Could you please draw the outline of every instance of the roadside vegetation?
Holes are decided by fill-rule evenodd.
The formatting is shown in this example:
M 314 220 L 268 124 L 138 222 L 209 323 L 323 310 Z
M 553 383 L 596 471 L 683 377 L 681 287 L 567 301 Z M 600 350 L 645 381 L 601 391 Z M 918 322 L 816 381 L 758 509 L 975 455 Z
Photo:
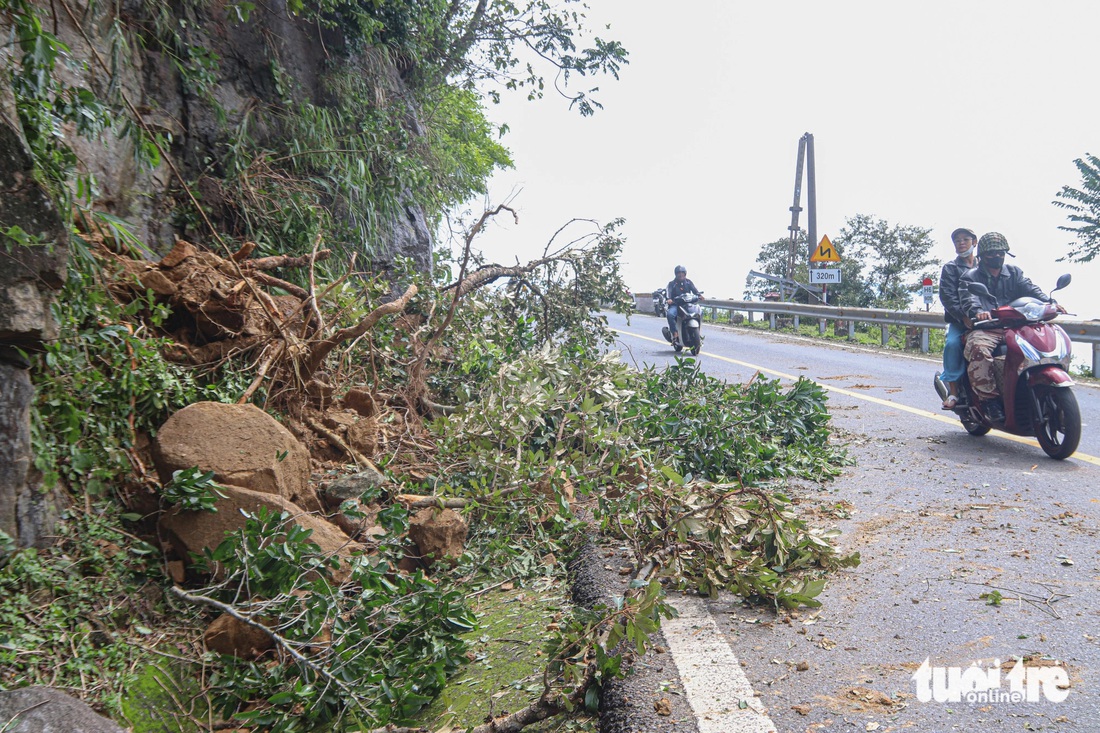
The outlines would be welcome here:
M 595 710 L 603 682 L 628 671 L 623 649 L 641 655 L 670 608 L 663 599 L 668 588 L 711 594 L 726 590 L 774 609 L 816 605 L 828 572 L 860 561 L 835 551 L 832 535 L 801 520 L 783 489 L 789 479 L 829 480 L 848 460 L 831 435 L 824 391 L 806 380 L 787 386 L 760 376 L 739 386 L 717 382 L 687 359 L 663 371 L 631 371 L 614 351 L 598 306 L 631 307 L 618 268 L 623 222 L 574 221 L 548 238 L 542 258 L 507 266 L 482 261 L 476 236 L 493 217 L 514 215 L 503 204 L 456 225 L 450 248 L 441 246 L 430 274 L 399 260 L 392 272 L 364 272 L 357 266 L 408 192 L 438 227 L 455 205 L 480 194 L 491 171 L 509 160 L 483 115 L 475 80 L 540 95 L 548 85 L 514 50 L 531 45 L 559 79 L 618 73 L 626 50 L 597 36 L 582 50 L 583 16 L 545 3 L 291 2 L 288 9 L 309 22 L 346 29 L 349 53 L 332 64 L 329 107 L 303 103 L 292 91 L 255 115 L 282 135 L 265 139 L 250 133 L 257 118 L 221 132 L 221 166 L 179 176 L 174 224 L 179 236 L 240 267 L 238 283 L 301 299 L 295 319 L 220 353 L 192 339 L 165 298 L 137 284 L 129 266 L 153 256 L 125 220 L 105 213 L 67 135 L 131 135 L 139 165 L 154 167 L 174 151 L 169 137 L 143 125 L 124 89 L 104 83 L 100 95 L 62 81 L 57 66 L 82 63 L 54 35 L 36 3 L 0 0 L 0 12 L 16 31 L 18 49 L 6 70 L 39 177 L 59 202 L 72 232 L 69 279 L 54 308 L 61 336 L 30 358 L 37 395 L 32 414 L 35 463 L 43 492 L 69 497 L 53 546 L 21 549 L 0 536 L 0 689 L 45 684 L 75 693 L 136 730 L 364 731 L 411 724 L 475 656 L 477 632 L 486 626 L 472 599 L 505 589 L 562 589 L 569 560 L 597 533 L 629 548 L 630 591 L 617 605 L 589 609 L 564 604 L 541 635 L 542 674 L 529 683 L 524 705 L 494 719 L 491 730 L 517 730 L 547 718 Z M 382 447 L 372 456 L 386 483 L 359 498 L 377 508 L 378 534 L 351 558 L 327 554 L 284 514 L 257 510 L 242 529 L 190 561 L 184 580 L 170 572 L 155 532 L 156 515 L 172 505 L 195 512 L 216 510 L 220 489 L 202 471 L 184 471 L 162 483 L 151 468 L 150 440 L 172 412 L 197 401 L 255 403 L 288 424 L 306 419 L 320 389 L 345 390 L 349 384 L 369 390 Z M 211 9 L 194 2 L 175 10 L 152 0 L 138 4 L 133 25 L 113 19 L 117 39 L 170 55 L 196 95 L 212 97 L 219 59 L 193 30 Z M 465 550 L 453 563 L 400 571 L 410 546 L 407 494 L 456 505 L 471 529 Z M 372 52 L 394 59 L 425 113 L 427 134 L 413 140 L 399 122 L 406 109 L 358 84 Z M 272 648 L 254 657 L 217 654 L 203 647 L 202 630 L 223 613 L 261 632 Z M 331 446 L 317 465 L 339 475 L 360 460 Z M 565 95 L 582 116 L 599 111 L 593 88 Z M 248 23 L 254 4 L 230 3 L 224 23 Z M 50 246 L 14 229 L 5 232 L 5 247 Z M 247 262 L 281 261 L 277 277 Z M 215 186 L 222 196 L 218 208 L 201 198 Z M 275 81 L 293 85 L 274 63 Z

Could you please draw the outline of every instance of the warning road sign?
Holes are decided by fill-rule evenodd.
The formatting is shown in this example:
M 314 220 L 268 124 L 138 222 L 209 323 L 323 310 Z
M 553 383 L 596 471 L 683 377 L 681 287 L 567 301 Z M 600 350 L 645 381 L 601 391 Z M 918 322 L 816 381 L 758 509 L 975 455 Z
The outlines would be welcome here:
M 815 263 L 828 262 L 839 263 L 841 259 L 838 252 L 826 235 L 822 237 L 818 246 L 808 260 Z

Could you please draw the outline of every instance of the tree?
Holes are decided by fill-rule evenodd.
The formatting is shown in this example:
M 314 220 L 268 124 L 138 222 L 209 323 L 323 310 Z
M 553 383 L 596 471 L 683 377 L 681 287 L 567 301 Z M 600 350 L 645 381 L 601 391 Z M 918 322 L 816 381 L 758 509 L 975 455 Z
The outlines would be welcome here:
M 486 80 L 509 89 L 526 89 L 529 99 L 541 98 L 549 83 L 585 117 L 603 107 L 590 96 L 598 87 L 568 94 L 564 88 L 573 76 L 609 74 L 616 78 L 622 65 L 627 64 L 628 51 L 617 41 L 593 37 L 588 48 L 577 47 L 589 35 L 585 25 L 587 5 L 579 0 L 424 0 L 327 0 L 320 5 L 340 28 L 352 27 L 365 44 L 379 44 L 391 49 L 405 78 L 414 78 L 421 88 L 446 82 L 471 89 Z M 497 102 L 500 92 L 491 88 L 484 93 Z
M 909 307 L 913 293 L 918 291 L 922 278 L 935 276 L 938 261 L 929 254 L 934 245 L 929 229 L 911 225 L 890 225 L 887 221 L 858 213 L 847 220 L 834 243 L 848 267 L 858 268 L 853 286 L 859 284 L 865 292 L 866 305 L 882 308 L 904 309 Z M 864 305 L 845 301 L 845 305 Z
M 1071 248 L 1069 254 L 1064 258 L 1074 262 L 1089 262 L 1100 253 L 1100 158 L 1087 153 L 1085 159 L 1076 159 L 1074 162 L 1082 176 L 1082 189 L 1076 189 L 1064 185 L 1053 204 L 1068 211 L 1068 218 L 1075 226 L 1059 226 L 1060 230 L 1071 232 L 1076 236 L 1078 241 L 1069 245 Z

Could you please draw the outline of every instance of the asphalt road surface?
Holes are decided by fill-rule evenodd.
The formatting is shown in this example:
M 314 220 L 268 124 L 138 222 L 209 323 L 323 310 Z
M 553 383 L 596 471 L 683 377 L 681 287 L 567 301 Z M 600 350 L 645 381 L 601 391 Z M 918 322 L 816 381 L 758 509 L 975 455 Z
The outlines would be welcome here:
M 701 364 L 709 374 L 730 381 L 744 381 L 759 372 L 786 380 L 806 376 L 828 389 L 835 430 L 857 463 L 830 483 L 797 482 L 789 487 L 801 510 L 817 526 L 840 528 L 839 549 L 862 554 L 861 566 L 834 573 L 821 597 L 822 607 L 792 614 L 743 605 L 731 596 L 711 602 L 688 597 L 673 599 L 685 613 L 665 634 L 680 680 L 670 686 L 666 670 L 659 687 L 635 695 L 637 705 L 656 704 L 660 697 L 682 697 L 694 709 L 694 720 L 668 720 L 667 729 L 710 731 L 1100 731 L 1100 401 L 1100 392 L 1086 384 L 1075 388 L 1085 426 L 1078 454 L 1063 462 L 1049 459 L 1033 440 L 994 432 L 978 439 L 967 434 L 952 414 L 942 412 L 931 384 L 939 360 L 740 329 L 706 326 Z M 640 365 L 670 363 L 676 356 L 660 334 L 660 319 L 635 314 L 630 321 L 611 315 L 625 360 Z

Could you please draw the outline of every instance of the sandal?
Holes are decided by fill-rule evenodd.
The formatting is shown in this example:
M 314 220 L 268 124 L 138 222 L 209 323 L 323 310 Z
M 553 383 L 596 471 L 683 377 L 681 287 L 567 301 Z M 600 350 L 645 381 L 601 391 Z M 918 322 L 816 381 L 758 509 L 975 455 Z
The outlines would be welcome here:
M 949 397 L 943 401 L 943 410 L 953 410 L 958 403 L 958 397 L 954 395 L 949 395 Z

